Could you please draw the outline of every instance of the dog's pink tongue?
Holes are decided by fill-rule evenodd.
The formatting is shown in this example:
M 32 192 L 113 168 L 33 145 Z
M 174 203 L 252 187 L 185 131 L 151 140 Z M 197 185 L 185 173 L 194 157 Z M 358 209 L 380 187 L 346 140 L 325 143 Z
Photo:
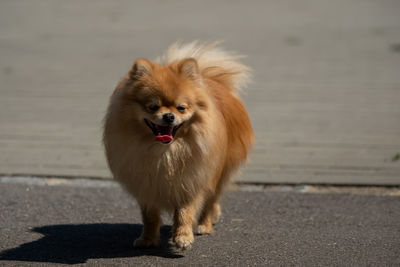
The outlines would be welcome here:
M 168 143 L 172 141 L 173 141 L 173 137 L 169 135 L 158 135 L 157 137 L 156 135 L 155 141 L 159 141 L 163 143 Z

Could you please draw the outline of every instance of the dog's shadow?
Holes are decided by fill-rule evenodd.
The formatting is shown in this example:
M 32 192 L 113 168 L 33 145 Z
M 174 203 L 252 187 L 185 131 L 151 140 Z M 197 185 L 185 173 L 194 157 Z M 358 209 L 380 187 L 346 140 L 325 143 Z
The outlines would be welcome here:
M 67 224 L 65 225 L 52 225 L 34 228 L 32 231 L 45 235 L 43 237 L 35 241 L 23 244 L 18 247 L 3 251 L 0 255 L 0 260 L 10 260 L 36 262 L 62 263 L 71 264 L 84 263 L 89 259 L 110 258 L 134 257 L 148 255 L 170 258 L 179 258 L 184 256 L 175 253 L 169 241 L 171 234 L 171 226 L 165 226 L 161 227 L 161 243 L 159 247 L 146 249 L 135 249 L 133 246 L 133 240 L 139 236 L 143 225 L 135 224 L 79 224 L 77 225 Z

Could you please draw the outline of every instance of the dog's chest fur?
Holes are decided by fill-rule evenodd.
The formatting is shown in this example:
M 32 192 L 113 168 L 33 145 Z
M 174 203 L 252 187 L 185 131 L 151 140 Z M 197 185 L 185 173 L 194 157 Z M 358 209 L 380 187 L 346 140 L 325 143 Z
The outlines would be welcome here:
M 125 169 L 124 173 L 116 177 L 135 197 L 141 204 L 152 206 L 162 207 L 167 210 L 172 210 L 190 201 L 202 190 L 207 190 L 210 171 L 213 169 L 213 164 L 207 160 L 207 152 L 199 147 L 190 146 L 186 143 L 177 141 L 170 145 L 167 149 L 159 144 L 155 147 L 145 149 L 144 144 L 136 144 L 134 151 L 130 151 L 124 161 L 121 169 Z M 142 153 L 148 153 L 152 155 L 143 156 Z M 137 154 L 139 148 L 142 152 Z

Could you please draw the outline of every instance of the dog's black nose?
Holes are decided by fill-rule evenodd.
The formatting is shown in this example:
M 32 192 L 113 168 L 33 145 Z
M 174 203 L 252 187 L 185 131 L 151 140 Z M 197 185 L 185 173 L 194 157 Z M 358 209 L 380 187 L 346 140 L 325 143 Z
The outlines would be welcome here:
M 172 124 L 175 118 L 174 114 L 172 113 L 167 113 L 163 115 L 163 119 L 166 123 L 171 124 Z

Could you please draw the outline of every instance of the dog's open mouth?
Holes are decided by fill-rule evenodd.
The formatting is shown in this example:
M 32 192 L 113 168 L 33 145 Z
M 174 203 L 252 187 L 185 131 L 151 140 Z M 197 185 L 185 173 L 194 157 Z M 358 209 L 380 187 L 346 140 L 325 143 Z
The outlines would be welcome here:
M 168 144 L 172 142 L 177 131 L 181 126 L 183 124 L 181 124 L 177 126 L 164 126 L 155 124 L 152 122 L 146 119 L 144 119 L 146 124 L 152 131 L 155 136 L 155 141 L 158 141 L 164 144 Z

